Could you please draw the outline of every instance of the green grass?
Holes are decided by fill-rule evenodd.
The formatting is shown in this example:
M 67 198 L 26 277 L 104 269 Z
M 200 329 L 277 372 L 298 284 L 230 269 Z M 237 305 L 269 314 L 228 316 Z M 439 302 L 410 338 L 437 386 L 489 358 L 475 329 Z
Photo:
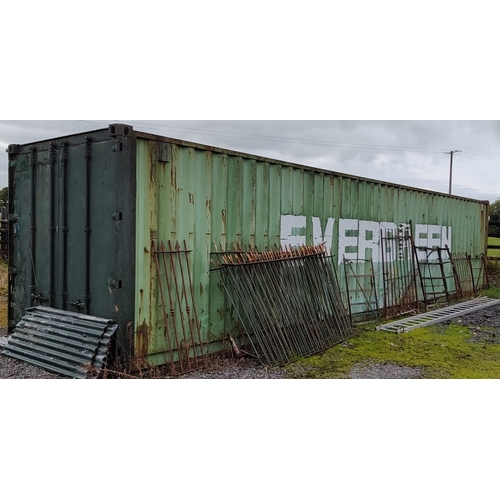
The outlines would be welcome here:
M 500 299 L 500 287 L 496 287 L 492 286 L 490 288 L 482 290 L 480 293 L 481 296 L 484 296 L 495 299 Z
M 346 378 L 355 364 L 371 361 L 377 363 L 389 363 L 422 369 L 423 377 L 433 379 L 493 379 L 500 378 L 500 345 L 487 342 L 470 342 L 472 334 L 468 327 L 457 323 L 448 326 L 438 325 L 414 330 L 407 333 L 398 334 L 376 331 L 374 326 L 366 327 L 344 343 L 328 350 L 321 354 L 302 359 L 286 366 L 291 378 Z
M 488 249 L 488 254 L 487 252 L 488 257 L 500 257 L 500 249 Z M 494 237 L 488 237 L 488 245 L 495 245 L 500 246 L 500 238 Z

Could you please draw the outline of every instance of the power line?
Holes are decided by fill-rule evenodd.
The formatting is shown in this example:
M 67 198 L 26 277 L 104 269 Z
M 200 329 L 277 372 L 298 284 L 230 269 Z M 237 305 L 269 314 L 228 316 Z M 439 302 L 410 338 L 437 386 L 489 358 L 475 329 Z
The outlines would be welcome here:
M 201 128 L 185 127 L 134 120 L 130 120 L 131 124 L 142 125 L 152 130 L 186 132 L 196 135 L 230 138 L 243 139 L 249 140 L 256 139 L 279 143 L 302 144 L 315 145 L 329 147 L 335 147 L 372 150 L 414 153 L 428 153 L 433 154 L 440 153 L 450 154 L 449 152 L 439 148 L 423 148 L 408 146 L 393 146 L 376 144 L 360 143 L 354 143 L 331 141 L 325 141 L 313 139 L 302 139 L 279 136 L 271 136 L 260 134 L 253 134 Z M 498 165 L 500 164 L 488 160 L 494 159 L 477 153 L 462 151 L 464 157 L 471 160 L 475 160 Z M 90 123 L 108 124 L 110 121 L 86 120 L 78 120 L 78 121 Z M 478 156 L 486 159 L 475 158 L 472 156 Z
M 466 154 L 466 152 L 463 152 L 463 157 L 474 161 L 479 161 L 492 164 L 495 165 L 500 165 L 500 163 L 498 162 L 494 162 L 486 160 L 480 158 L 476 158 L 469 155 L 473 155 L 473 154 L 473 153 Z M 482 156 L 480 155 L 474 155 L 475 156 Z
M 423 148 L 407 146 L 395 146 L 359 143 L 353 143 L 330 141 L 325 141 L 310 139 L 301 139 L 277 136 L 269 136 L 258 134 L 249 134 L 217 130 L 163 125 L 153 125 L 147 122 L 131 121 L 130 122 L 143 125 L 151 129 L 158 130 L 169 130 L 187 132 L 197 135 L 205 135 L 221 137 L 245 139 L 256 139 L 275 142 L 316 145 L 332 147 L 341 147 L 357 149 L 366 149 L 401 152 L 428 153 L 442 153 L 443 149 L 431 148 Z M 99 121 L 81 120 L 79 121 L 94 123 L 104 123 Z
M 158 126 L 158 128 L 171 128 L 179 130 L 196 131 L 219 133 L 223 135 L 227 135 L 254 138 L 271 139 L 281 141 L 285 141 L 304 142 L 314 144 L 320 144 L 350 147 L 356 147 L 379 148 L 390 149 L 407 150 L 409 149 L 430 152 L 442 152 L 442 149 L 430 148 L 392 146 L 372 144 L 360 143 L 351 143 L 332 141 L 324 141 L 313 139 L 300 139 L 278 136 L 271 136 L 259 134 L 249 134 L 208 129 L 168 126 Z M 146 125 L 151 126 L 146 122 L 135 122 Z

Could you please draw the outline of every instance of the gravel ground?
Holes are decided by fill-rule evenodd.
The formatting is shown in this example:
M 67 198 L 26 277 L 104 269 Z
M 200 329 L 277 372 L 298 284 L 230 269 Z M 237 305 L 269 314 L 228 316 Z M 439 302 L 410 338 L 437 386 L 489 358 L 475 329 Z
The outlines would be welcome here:
M 362 362 L 364 363 L 359 363 L 352 368 L 348 378 L 353 379 L 416 379 L 421 378 L 422 374 L 421 369 L 387 363 Z
M 219 357 L 213 363 L 211 368 L 183 375 L 181 379 L 282 379 L 287 377 L 285 369 L 280 368 L 271 368 L 262 366 L 257 360 L 250 358 L 242 358 L 236 359 Z M 461 324 L 470 329 L 472 336 L 470 341 L 500 343 L 500 306 L 491 307 L 457 318 L 452 322 Z M 348 378 L 353 379 L 417 379 L 422 377 L 419 369 L 386 363 L 363 362 L 354 366 Z M 61 379 L 65 377 L 54 374 L 28 364 L 0 354 L 0 379 Z M 5 335 L 7 330 L 0 328 L 0 336 Z
M 266 367 L 256 360 L 247 358 L 232 359 L 230 358 L 222 358 L 217 361 L 216 366 L 211 369 L 191 373 L 178 377 L 184 379 L 279 379 L 286 378 L 286 373 L 284 369 L 278 368 L 272 368 Z
M 453 323 L 459 323 L 467 327 L 470 331 L 472 335 L 471 341 L 478 342 L 500 343 L 500 305 L 486 308 L 455 319 Z M 451 324 L 451 320 L 444 323 L 444 325 Z
M 4 355 L 0 354 L 0 379 L 59 379 L 66 378 L 55 374 L 51 373 L 42 369 Z

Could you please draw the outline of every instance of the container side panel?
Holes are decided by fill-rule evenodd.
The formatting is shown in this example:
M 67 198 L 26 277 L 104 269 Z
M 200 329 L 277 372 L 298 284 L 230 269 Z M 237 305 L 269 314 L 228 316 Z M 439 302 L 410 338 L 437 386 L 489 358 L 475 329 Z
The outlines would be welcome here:
M 227 155 L 221 155 L 213 154 L 211 160 L 212 176 L 212 180 L 209 185 L 211 189 L 211 207 L 212 211 L 211 224 L 211 236 L 212 250 L 218 252 L 222 251 L 226 246 L 227 209 L 228 167 Z M 224 291 L 218 278 L 215 272 L 209 272 L 210 287 L 208 292 L 209 308 L 209 323 L 207 329 L 207 341 L 216 340 L 211 337 L 211 332 L 216 330 L 219 325 L 223 325 L 228 315 L 226 309 Z
M 253 231 L 256 239 L 255 244 L 259 249 L 267 249 L 269 246 L 269 221 L 268 219 L 270 210 L 269 187 L 269 165 L 266 163 L 255 163 L 256 173 L 256 181 L 254 189 L 255 203 L 255 217 Z
M 243 182 L 243 161 L 241 157 L 228 157 L 228 204 L 226 217 L 227 227 L 226 237 L 228 244 L 241 244 L 242 226 L 242 203 L 243 199 L 241 186 Z
M 269 171 L 269 179 L 267 196 L 269 200 L 269 212 L 267 216 L 267 221 L 269 225 L 269 247 L 275 245 L 280 246 L 281 242 L 281 214 L 286 214 L 287 212 L 282 205 L 282 199 L 281 195 L 283 179 L 283 172 L 284 170 L 280 164 L 270 164 Z
M 192 236 L 186 248 L 191 251 L 189 255 L 192 273 L 192 292 L 194 296 L 195 303 L 199 304 L 196 313 L 203 330 L 202 334 L 205 339 L 209 321 L 209 302 L 205 298 L 209 291 L 209 275 L 207 266 L 210 261 L 210 254 L 212 245 L 211 228 L 212 217 L 211 212 L 212 195 L 211 190 L 212 166 L 212 152 L 195 151 L 193 178 L 195 182 L 193 189 L 196 194 L 194 218 L 195 222 Z M 189 281 L 185 275 L 187 293 L 191 293 L 191 286 L 188 287 Z
M 155 216 L 157 208 L 154 175 L 151 171 L 150 142 L 138 139 L 136 149 L 136 182 L 137 186 L 136 199 L 136 228 L 137 232 L 136 243 L 136 282 L 137 292 L 135 298 L 135 324 L 134 353 L 136 357 L 146 356 L 150 348 L 150 335 L 153 323 L 153 316 L 156 312 L 156 283 L 153 272 L 154 264 L 151 241 L 157 237 L 156 220 Z
M 478 228 L 484 221 L 484 204 L 433 193 L 423 192 L 367 180 L 314 171 L 274 161 L 240 156 L 201 147 L 171 143 L 171 162 L 164 166 L 151 160 L 152 140 L 143 140 L 138 147 L 138 157 L 143 179 L 138 181 L 141 194 L 138 198 L 138 247 L 149 248 L 154 235 L 160 241 L 186 241 L 190 253 L 194 295 L 204 343 L 219 341 L 236 326 L 231 308 L 226 299 L 217 273 L 210 271 L 212 251 L 233 250 L 234 245 L 255 245 L 260 249 L 278 246 L 324 243 L 334 256 L 342 292 L 347 295 L 343 259 L 355 261 L 364 287 L 372 287 L 371 274 L 373 269 L 373 286 L 377 296 L 372 303 L 382 306 L 384 293 L 381 242 L 381 230 L 395 234 L 400 226 L 410 222 L 416 242 L 421 245 L 448 246 L 454 252 L 465 251 L 477 256 L 484 247 L 484 237 Z M 162 314 L 153 264 L 143 250 L 137 278 L 142 283 L 141 290 L 149 290 L 149 298 L 138 303 L 136 329 L 146 328 L 152 340 L 145 352 L 149 361 L 162 358 L 161 350 L 166 348 L 165 342 L 159 339 L 163 332 Z

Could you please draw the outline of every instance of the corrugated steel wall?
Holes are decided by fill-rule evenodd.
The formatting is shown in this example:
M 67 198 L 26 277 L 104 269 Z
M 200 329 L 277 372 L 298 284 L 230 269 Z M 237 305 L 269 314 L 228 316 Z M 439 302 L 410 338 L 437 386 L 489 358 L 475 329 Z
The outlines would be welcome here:
M 416 241 L 422 246 L 448 244 L 453 252 L 467 252 L 474 256 L 484 252 L 487 204 L 434 193 L 415 190 L 245 155 L 239 155 L 178 141 L 167 143 L 144 136 L 137 140 L 137 236 L 136 280 L 138 292 L 136 296 L 136 352 L 149 355 L 149 362 L 163 363 L 166 342 L 151 250 L 151 241 L 185 241 L 191 252 L 195 299 L 205 341 L 217 340 L 233 325 L 225 312 L 224 295 L 218 284 L 218 275 L 209 272 L 210 256 L 215 244 L 224 246 L 236 243 L 250 244 L 261 249 L 275 245 L 315 244 L 325 241 L 340 264 L 344 255 L 352 259 L 373 259 L 379 296 L 383 295 L 381 280 L 379 242 L 380 230 L 394 230 L 398 224 L 411 222 Z M 340 265 L 340 285 L 345 286 Z

